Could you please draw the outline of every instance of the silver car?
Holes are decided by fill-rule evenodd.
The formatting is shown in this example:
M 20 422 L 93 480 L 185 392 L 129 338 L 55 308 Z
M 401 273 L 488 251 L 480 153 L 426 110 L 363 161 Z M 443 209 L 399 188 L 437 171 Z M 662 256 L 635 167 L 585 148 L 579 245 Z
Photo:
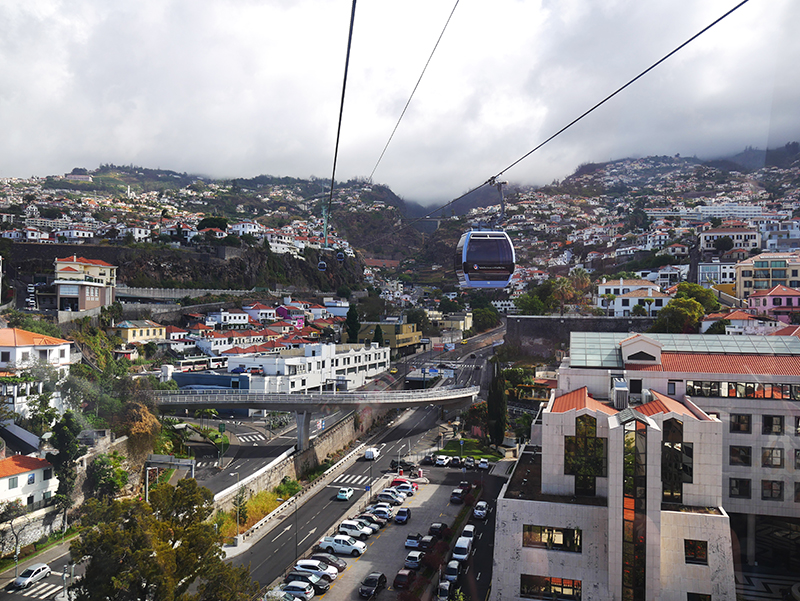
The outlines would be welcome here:
M 30 587 L 33 584 L 47 577 L 51 574 L 51 570 L 47 564 L 42 563 L 38 563 L 32 565 L 24 570 L 15 580 L 13 586 L 18 589 L 22 589 Z

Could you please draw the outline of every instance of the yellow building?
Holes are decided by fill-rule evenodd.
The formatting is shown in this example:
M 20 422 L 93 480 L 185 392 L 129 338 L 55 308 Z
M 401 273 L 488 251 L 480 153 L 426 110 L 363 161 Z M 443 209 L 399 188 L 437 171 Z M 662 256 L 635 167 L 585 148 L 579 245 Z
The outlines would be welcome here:
M 413 323 L 400 323 L 393 321 L 385 322 L 366 322 L 361 324 L 358 337 L 358 343 L 368 343 L 373 341 L 377 326 L 380 326 L 383 336 L 383 345 L 399 351 L 403 354 L 408 351 L 417 347 L 421 342 L 422 336 L 421 332 L 417 330 L 417 325 Z
M 126 344 L 135 343 L 145 343 L 151 341 L 162 340 L 166 339 L 165 328 L 166 327 L 149 320 L 125 320 L 107 329 L 108 335 L 118 335 Z

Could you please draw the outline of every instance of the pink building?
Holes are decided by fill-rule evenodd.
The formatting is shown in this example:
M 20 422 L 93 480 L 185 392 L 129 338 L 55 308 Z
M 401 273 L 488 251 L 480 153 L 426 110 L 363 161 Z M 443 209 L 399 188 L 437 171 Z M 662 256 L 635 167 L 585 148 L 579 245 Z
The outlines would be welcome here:
M 800 290 L 781 285 L 776 285 L 768 290 L 758 291 L 752 293 L 748 298 L 748 305 L 750 313 L 761 314 L 765 314 L 785 323 L 790 323 L 792 314 L 800 311 Z

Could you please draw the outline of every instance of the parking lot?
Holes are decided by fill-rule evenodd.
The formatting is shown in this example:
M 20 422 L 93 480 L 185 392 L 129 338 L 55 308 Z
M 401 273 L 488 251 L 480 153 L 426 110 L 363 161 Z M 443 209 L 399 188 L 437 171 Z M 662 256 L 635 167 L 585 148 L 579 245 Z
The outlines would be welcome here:
M 352 600 L 359 599 L 358 586 L 369 573 L 376 571 L 384 573 L 388 581 L 388 589 L 377 595 L 381 599 L 389 600 L 398 598 L 398 591 L 394 590 L 392 583 L 397 572 L 402 569 L 405 558 L 410 550 L 404 547 L 406 536 L 409 532 L 417 532 L 426 535 L 431 522 L 442 522 L 450 526 L 464 505 L 450 503 L 450 494 L 462 479 L 480 482 L 481 474 L 476 471 L 469 471 L 466 475 L 456 469 L 428 466 L 425 475 L 430 477 L 431 483 L 421 483 L 416 494 L 405 501 L 403 507 L 411 507 L 411 519 L 408 524 L 400 525 L 391 523 L 366 540 L 367 552 L 359 558 L 343 557 L 349 566 L 332 584 L 330 589 L 324 596 L 325 601 Z M 473 556 L 463 565 L 466 570 L 458 584 L 466 589 L 474 589 L 475 573 L 470 573 Z M 482 531 L 489 525 L 477 522 L 476 537 L 472 552 L 491 555 L 491 549 L 482 549 Z M 355 513 L 355 509 L 347 514 L 349 518 Z M 460 525 L 473 521 L 471 518 Z M 490 508 L 495 505 L 490 499 Z M 492 511 L 490 519 L 495 517 Z

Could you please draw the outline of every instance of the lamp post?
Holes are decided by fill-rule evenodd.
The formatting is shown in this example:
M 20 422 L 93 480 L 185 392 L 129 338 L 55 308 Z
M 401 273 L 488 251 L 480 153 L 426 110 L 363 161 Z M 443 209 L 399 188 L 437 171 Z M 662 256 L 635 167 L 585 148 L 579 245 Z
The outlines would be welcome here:
M 229 473 L 231 476 L 236 475 L 237 479 L 237 491 L 236 496 L 234 499 L 236 507 L 236 529 L 235 546 L 239 547 L 239 531 L 240 527 L 239 516 L 239 505 L 240 499 L 238 498 L 240 494 L 241 490 L 240 485 L 240 476 L 239 471 Z

